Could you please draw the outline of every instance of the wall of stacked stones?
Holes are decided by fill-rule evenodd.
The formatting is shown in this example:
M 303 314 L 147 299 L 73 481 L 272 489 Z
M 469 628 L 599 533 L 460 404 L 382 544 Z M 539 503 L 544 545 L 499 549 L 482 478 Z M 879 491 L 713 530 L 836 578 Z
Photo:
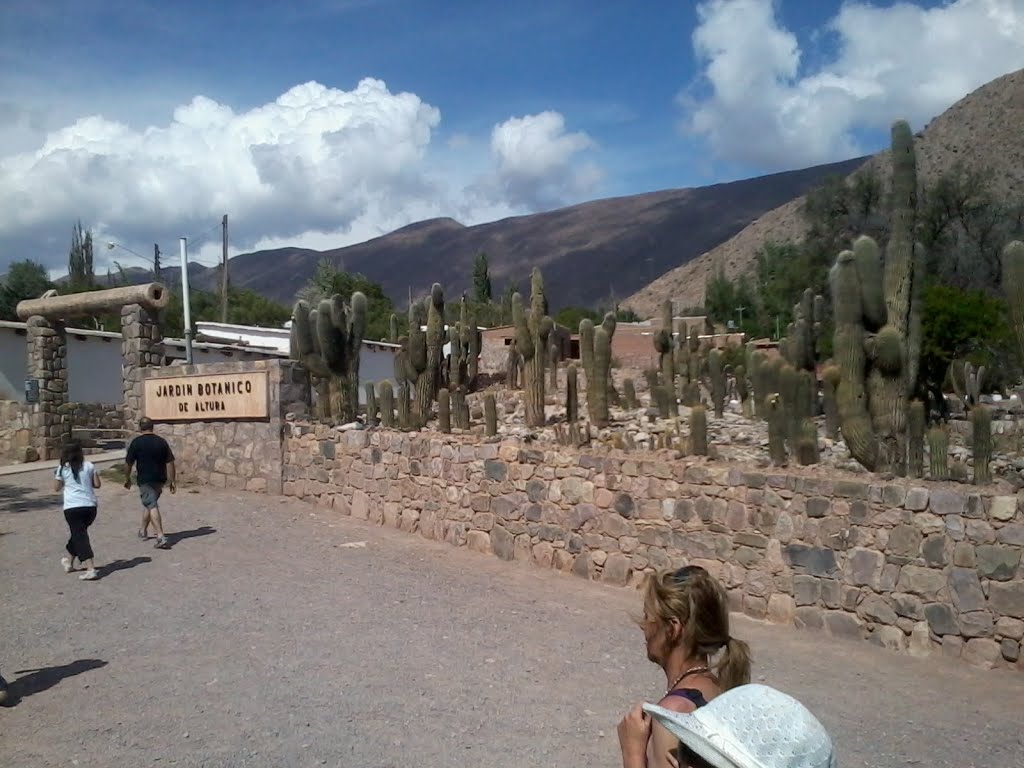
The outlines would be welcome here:
M 290 423 L 284 431 L 283 493 L 334 508 L 341 513 L 487 553 L 616 585 L 634 585 L 651 569 L 694 562 L 711 570 L 728 588 L 732 608 L 755 618 L 821 630 L 835 637 L 863 639 L 904 653 L 960 657 L 976 666 L 1024 668 L 1020 660 L 1024 623 L 1024 517 L 1016 496 L 989 496 L 970 486 L 827 478 L 819 472 L 767 472 L 652 453 L 582 452 L 460 437 L 375 430 L 341 433 L 322 425 Z
M 28 457 L 25 452 L 32 449 L 32 423 L 31 418 L 32 406 L 12 400 L 0 400 L 0 463 L 12 463 L 25 461 Z
M 307 403 L 309 396 L 308 378 L 302 366 L 290 360 L 257 360 L 222 363 L 172 366 L 163 368 L 149 367 L 141 370 L 139 380 L 139 414 L 145 409 L 142 394 L 145 379 L 193 375 L 268 371 L 269 417 L 262 421 L 207 420 L 178 423 L 157 423 L 154 431 L 168 440 L 175 455 L 177 473 L 182 482 L 196 482 L 219 487 L 277 494 L 282 493 L 282 430 L 286 413 L 298 403 Z

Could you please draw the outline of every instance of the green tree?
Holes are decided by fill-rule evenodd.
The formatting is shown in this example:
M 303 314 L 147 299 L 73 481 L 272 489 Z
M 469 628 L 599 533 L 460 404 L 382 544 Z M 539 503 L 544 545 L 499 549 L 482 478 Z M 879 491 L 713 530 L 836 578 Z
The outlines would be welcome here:
M 371 281 L 361 274 L 348 272 L 338 269 L 327 259 L 321 259 L 311 280 L 299 293 L 297 297 L 313 302 L 338 294 L 349 299 L 354 291 L 360 291 L 367 297 L 367 328 L 365 334 L 367 340 L 387 340 L 390 329 L 390 316 L 397 313 L 400 323 L 399 333 L 404 331 L 406 312 L 396 312 L 393 302 L 385 293 L 381 285 Z
M 16 307 L 19 302 L 26 299 L 38 298 L 53 286 L 48 277 L 46 269 L 41 265 L 30 260 L 25 260 L 11 264 L 3 283 L 0 287 L 0 320 L 17 321 Z
M 573 306 L 569 306 L 560 310 L 556 315 L 554 319 L 557 323 L 572 330 L 573 332 L 577 332 L 581 320 L 585 319 L 589 319 L 599 325 L 603 316 L 598 311 L 583 307 Z
M 1010 332 L 1005 322 L 1005 303 L 979 290 L 962 290 L 948 286 L 934 285 L 925 289 L 922 320 L 922 346 L 920 362 L 919 387 L 931 396 L 934 405 L 944 417 L 948 415 L 942 394 L 950 364 L 955 360 L 969 360 L 976 365 L 986 365 L 990 375 L 986 377 L 989 386 L 1000 387 L 1016 379 L 1018 372 L 1005 362 L 1012 359 Z
M 72 242 L 69 253 L 69 276 L 72 292 L 80 292 L 94 289 L 96 285 L 93 260 L 93 244 L 91 230 L 83 230 L 81 221 L 78 221 L 73 229 Z
M 488 260 L 486 254 L 481 252 L 476 258 L 474 265 L 473 281 L 474 289 L 474 299 L 479 304 L 487 304 L 491 302 L 492 298 L 492 288 L 489 273 Z

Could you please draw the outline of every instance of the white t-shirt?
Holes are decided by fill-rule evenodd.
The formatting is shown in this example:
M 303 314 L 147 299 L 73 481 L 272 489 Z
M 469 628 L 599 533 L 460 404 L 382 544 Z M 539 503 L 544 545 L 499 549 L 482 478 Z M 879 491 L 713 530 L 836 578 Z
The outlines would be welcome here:
M 91 462 L 85 461 L 79 473 L 77 482 L 70 465 L 63 465 L 55 470 L 55 479 L 63 480 L 63 509 L 67 510 L 72 508 L 97 506 L 97 498 L 93 484 L 93 477 L 96 470 Z

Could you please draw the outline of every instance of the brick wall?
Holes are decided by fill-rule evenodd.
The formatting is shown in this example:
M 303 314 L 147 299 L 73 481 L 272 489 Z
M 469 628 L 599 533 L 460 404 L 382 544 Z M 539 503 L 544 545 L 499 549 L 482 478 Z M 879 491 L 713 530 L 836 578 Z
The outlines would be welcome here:
M 482 442 L 468 438 L 377 430 L 341 433 L 321 425 L 289 424 L 284 433 L 283 493 L 334 508 L 338 512 L 513 560 L 520 560 L 616 585 L 634 584 L 650 569 L 689 562 L 706 566 L 726 584 L 733 609 L 760 619 L 823 630 L 833 636 L 867 640 L 897 651 L 962 657 L 973 665 L 1024 668 L 1019 660 L 1024 629 L 1024 519 L 1017 496 L 985 496 L 969 486 L 828 479 L 820 471 L 767 473 L 660 455 L 539 449 L 510 442 Z

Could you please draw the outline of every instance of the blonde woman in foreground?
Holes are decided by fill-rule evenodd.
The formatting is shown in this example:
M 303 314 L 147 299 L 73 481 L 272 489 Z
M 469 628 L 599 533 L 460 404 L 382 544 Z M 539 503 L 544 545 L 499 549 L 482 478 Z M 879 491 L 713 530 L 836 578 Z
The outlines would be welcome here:
M 727 596 L 721 585 L 701 566 L 687 566 L 674 570 L 664 570 L 649 576 L 644 589 L 644 614 L 642 624 L 648 659 L 662 668 L 666 678 L 666 688 L 657 705 L 662 709 L 683 714 L 695 712 L 724 691 L 749 683 L 751 671 L 750 651 L 746 643 L 731 636 Z M 639 704 L 619 723 L 618 730 L 624 768 L 670 768 L 670 755 L 679 745 L 679 738 L 662 724 L 653 724 Z

